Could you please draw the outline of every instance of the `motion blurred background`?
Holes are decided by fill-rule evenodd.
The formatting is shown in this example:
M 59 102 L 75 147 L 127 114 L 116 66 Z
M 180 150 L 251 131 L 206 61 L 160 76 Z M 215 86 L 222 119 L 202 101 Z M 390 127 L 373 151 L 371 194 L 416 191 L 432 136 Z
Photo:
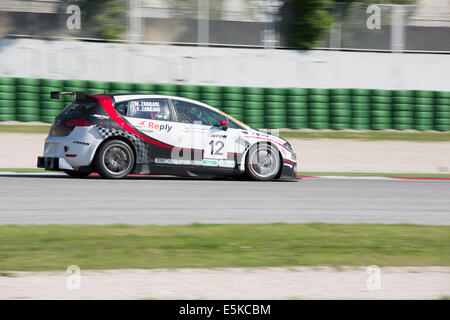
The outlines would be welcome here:
M 0 239 L 0 298 L 75 299 L 135 299 L 140 298 L 189 299 L 449 299 L 450 153 L 450 0 L 335 1 L 329 0 L 36 0 L 0 0 Z M 305 180 L 291 183 L 145 177 L 130 177 L 121 182 L 103 180 L 95 176 L 69 180 L 68 176 L 44 173 L 35 168 L 36 157 L 42 153 L 50 122 L 72 98 L 51 101 L 49 92 L 60 91 L 160 93 L 185 97 L 211 104 L 255 128 L 278 129 L 299 155 L 299 169 Z M 82 269 L 82 290 L 67 290 L 65 269 L 72 264 Z M 382 286 L 374 291 L 366 286 L 369 265 L 381 266 Z
M 263 1 L 249 0 L 173 0 L 29 1 L 5 0 L 0 3 L 0 84 L 0 121 L 16 120 L 49 122 L 64 105 L 52 103 L 47 96 L 50 89 L 78 89 L 93 93 L 108 91 L 149 92 L 177 95 L 199 100 L 219 108 L 256 128 L 384 130 L 382 129 L 450 131 L 449 60 L 450 8 L 445 0 L 403 0 L 378 3 L 322 0 Z
M 237 46 L 263 48 L 340 49 L 398 51 L 449 52 L 450 48 L 448 38 L 450 23 L 449 3 L 445 0 L 344 1 L 321 0 L 317 1 L 299 0 L 285 1 L 263 0 L 103 0 L 97 1 L 75 0 L 71 1 L 57 0 L 3 0 L 0 5 L 0 31 L 3 36 L 54 39 L 62 38 L 123 41 L 153 43 L 222 46 Z M 74 12 L 72 5 L 78 5 L 81 10 L 81 22 L 79 26 L 71 28 L 67 17 Z M 378 11 L 381 17 L 381 27 L 374 29 L 366 28 L 368 15 Z

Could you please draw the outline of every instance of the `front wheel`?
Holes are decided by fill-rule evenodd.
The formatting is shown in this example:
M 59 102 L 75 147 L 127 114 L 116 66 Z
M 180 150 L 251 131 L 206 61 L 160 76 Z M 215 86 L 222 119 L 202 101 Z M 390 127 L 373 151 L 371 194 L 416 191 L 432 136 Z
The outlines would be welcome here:
M 135 159 L 133 151 L 130 146 L 126 143 L 120 140 L 110 140 L 101 146 L 98 151 L 95 162 L 96 162 L 96 166 L 99 173 L 102 177 L 112 179 L 117 179 L 122 178 L 129 174 L 132 170 L 134 166 Z
M 91 172 L 85 172 L 69 171 L 64 171 L 65 173 L 71 177 L 76 178 L 84 178 L 90 175 Z
M 271 180 L 277 176 L 279 172 L 281 162 L 280 157 L 278 150 L 269 144 L 256 144 L 251 147 L 247 155 L 246 168 L 246 172 L 249 177 L 254 180 L 258 180 L 262 181 Z

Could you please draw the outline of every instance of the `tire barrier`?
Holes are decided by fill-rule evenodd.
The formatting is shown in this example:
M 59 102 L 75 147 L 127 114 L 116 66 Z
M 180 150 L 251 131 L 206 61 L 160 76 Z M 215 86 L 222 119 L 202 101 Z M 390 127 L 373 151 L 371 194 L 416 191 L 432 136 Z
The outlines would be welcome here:
M 176 84 L 113 82 L 74 79 L 70 80 L 22 78 L 5 78 L 0 78 L 0 121 L 38 121 L 51 123 L 56 115 L 71 101 L 71 96 L 64 96 L 59 100 L 50 99 L 50 91 L 83 91 L 89 94 L 116 93 L 151 93 L 178 96 L 200 101 L 217 108 L 255 128 L 277 129 L 281 128 L 300 129 L 306 128 L 315 129 L 330 129 L 379 130 L 392 129 L 396 130 L 443 131 L 450 131 L 450 92 L 418 90 L 391 90 L 348 88 L 274 88 Z

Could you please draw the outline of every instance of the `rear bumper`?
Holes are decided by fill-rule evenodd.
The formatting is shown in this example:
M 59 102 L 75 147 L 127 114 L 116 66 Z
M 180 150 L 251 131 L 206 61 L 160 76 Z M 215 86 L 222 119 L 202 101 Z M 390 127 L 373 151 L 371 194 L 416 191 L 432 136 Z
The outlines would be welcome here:
M 37 167 L 40 168 L 44 168 L 45 170 L 58 171 L 70 170 L 74 170 L 74 168 L 68 164 L 66 160 L 64 158 L 52 157 L 39 156 L 37 159 Z
M 91 165 L 97 146 L 104 140 L 93 125 L 89 127 L 77 127 L 67 136 L 55 136 L 49 135 L 45 141 L 43 158 L 51 160 L 38 160 L 38 168 L 39 165 L 48 170 L 58 170 L 57 166 L 59 166 L 59 170 L 73 170 L 73 168 L 79 168 Z M 48 167 L 55 168 L 53 169 L 47 169 Z

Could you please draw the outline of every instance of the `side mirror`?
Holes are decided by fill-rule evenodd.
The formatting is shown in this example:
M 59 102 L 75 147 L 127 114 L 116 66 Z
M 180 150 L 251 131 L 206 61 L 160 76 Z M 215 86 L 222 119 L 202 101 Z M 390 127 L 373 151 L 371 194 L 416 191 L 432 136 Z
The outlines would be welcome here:
M 229 127 L 229 126 L 228 122 L 224 120 L 220 120 L 220 127 L 224 130 L 226 131 Z

